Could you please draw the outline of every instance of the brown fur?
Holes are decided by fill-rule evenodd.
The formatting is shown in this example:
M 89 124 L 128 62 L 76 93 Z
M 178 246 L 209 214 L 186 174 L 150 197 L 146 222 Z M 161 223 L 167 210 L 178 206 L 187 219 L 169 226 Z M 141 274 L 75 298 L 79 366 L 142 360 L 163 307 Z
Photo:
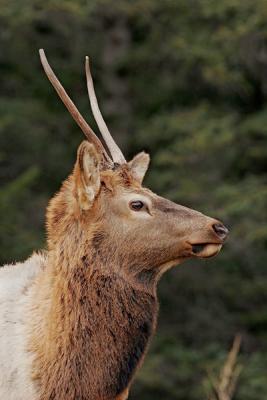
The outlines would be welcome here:
M 141 364 L 150 339 L 155 329 L 158 309 L 156 285 L 161 274 L 172 265 L 192 256 L 192 250 L 187 238 L 196 236 L 200 243 L 214 241 L 214 233 L 210 227 L 214 220 L 164 199 L 141 187 L 140 182 L 133 178 L 129 165 L 122 166 L 113 171 L 101 171 L 100 179 L 101 184 L 98 189 L 97 176 L 83 177 L 86 169 L 82 155 L 78 153 L 77 161 L 72 175 L 64 182 L 60 191 L 51 201 L 47 213 L 48 251 L 48 262 L 35 285 L 34 294 L 35 304 L 31 311 L 29 350 L 34 354 L 33 378 L 36 382 L 40 400 L 125 400 L 128 395 L 128 390 L 136 370 Z M 143 217 L 129 210 L 127 196 L 144 196 L 152 208 Z M 89 200 L 86 196 L 88 182 L 95 187 Z

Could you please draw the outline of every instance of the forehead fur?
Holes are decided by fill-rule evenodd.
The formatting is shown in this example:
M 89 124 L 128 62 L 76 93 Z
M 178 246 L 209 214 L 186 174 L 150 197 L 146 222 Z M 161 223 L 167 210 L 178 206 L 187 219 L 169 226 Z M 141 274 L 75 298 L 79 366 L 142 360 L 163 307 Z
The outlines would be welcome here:
M 124 187 L 129 188 L 131 187 L 135 189 L 139 189 L 142 187 L 139 182 L 135 179 L 131 173 L 129 166 L 126 164 L 122 165 L 121 165 L 114 170 L 110 170 L 102 171 L 101 174 L 101 179 L 106 185 L 112 189 L 114 189 L 118 187 Z

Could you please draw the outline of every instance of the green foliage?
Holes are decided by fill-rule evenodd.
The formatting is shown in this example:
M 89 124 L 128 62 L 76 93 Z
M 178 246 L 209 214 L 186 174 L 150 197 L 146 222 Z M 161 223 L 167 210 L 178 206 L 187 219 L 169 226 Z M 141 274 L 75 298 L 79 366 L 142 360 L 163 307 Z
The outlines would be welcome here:
M 26 257 L 31 251 L 44 245 L 44 216 L 46 203 L 72 169 L 77 146 L 82 136 L 53 91 L 41 69 L 37 49 L 43 47 L 61 79 L 83 113 L 94 127 L 89 110 L 83 71 L 84 55 L 89 54 L 93 62 L 93 72 L 101 105 L 112 132 L 129 157 L 144 148 L 152 154 L 152 165 L 146 182 L 154 191 L 223 220 L 231 229 L 230 239 L 219 256 L 202 264 L 190 262 L 168 273 L 160 285 L 161 310 L 158 333 L 131 395 L 132 399 L 200 400 L 208 397 L 207 369 L 211 368 L 219 371 L 234 335 L 240 331 L 244 337 L 241 358 L 243 368 L 236 400 L 262 400 L 266 399 L 267 279 L 267 100 L 266 70 L 267 62 L 267 4 L 265 0 L 246 1 L 230 0 L 171 0 L 161 1 L 145 0 L 127 1 L 95 0 L 88 2 L 81 0 L 18 1 L 14 2 L 2 0 L 0 10 L 0 219 L 0 258 L 2 263 Z
M 1 253 L 1 257 L 4 261 L 10 259 L 10 253 L 13 256 L 12 261 L 18 260 L 22 257 L 27 257 L 32 248 L 38 248 L 41 238 L 40 225 L 39 221 L 40 215 L 33 209 L 39 206 L 35 199 L 31 199 L 31 187 L 38 176 L 38 170 L 33 167 L 25 172 L 5 186 L 0 191 L 0 204 L 1 226 L 0 233 Z M 29 228 L 33 224 L 34 228 Z

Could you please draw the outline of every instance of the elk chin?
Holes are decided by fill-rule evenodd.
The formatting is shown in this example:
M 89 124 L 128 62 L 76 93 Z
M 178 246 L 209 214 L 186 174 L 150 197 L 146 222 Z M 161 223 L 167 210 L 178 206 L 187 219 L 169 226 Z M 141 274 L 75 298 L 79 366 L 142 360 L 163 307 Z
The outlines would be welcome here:
M 165 263 L 161 264 L 159 268 L 160 274 L 159 274 L 160 276 L 168 270 L 182 263 L 187 259 L 190 257 L 180 257 L 175 259 L 174 259 Z
M 202 244 L 192 244 L 192 252 L 195 257 L 204 258 L 209 258 L 217 255 L 221 249 L 222 248 L 222 244 L 212 243 L 204 243 Z

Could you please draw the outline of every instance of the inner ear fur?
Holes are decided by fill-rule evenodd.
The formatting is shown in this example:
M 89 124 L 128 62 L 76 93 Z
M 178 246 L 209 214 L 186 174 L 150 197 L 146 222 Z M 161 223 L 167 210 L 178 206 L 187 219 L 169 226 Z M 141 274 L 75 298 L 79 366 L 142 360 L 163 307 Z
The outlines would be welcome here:
M 128 163 L 132 176 L 141 184 L 147 171 L 149 165 L 150 159 L 150 155 L 144 152 L 140 152 L 142 153 L 139 153 Z
M 91 208 L 98 193 L 100 189 L 100 156 L 96 150 L 94 145 L 84 140 L 79 147 L 77 153 L 77 159 L 75 167 L 75 185 L 77 193 L 77 198 L 80 206 L 82 210 L 87 210 Z

